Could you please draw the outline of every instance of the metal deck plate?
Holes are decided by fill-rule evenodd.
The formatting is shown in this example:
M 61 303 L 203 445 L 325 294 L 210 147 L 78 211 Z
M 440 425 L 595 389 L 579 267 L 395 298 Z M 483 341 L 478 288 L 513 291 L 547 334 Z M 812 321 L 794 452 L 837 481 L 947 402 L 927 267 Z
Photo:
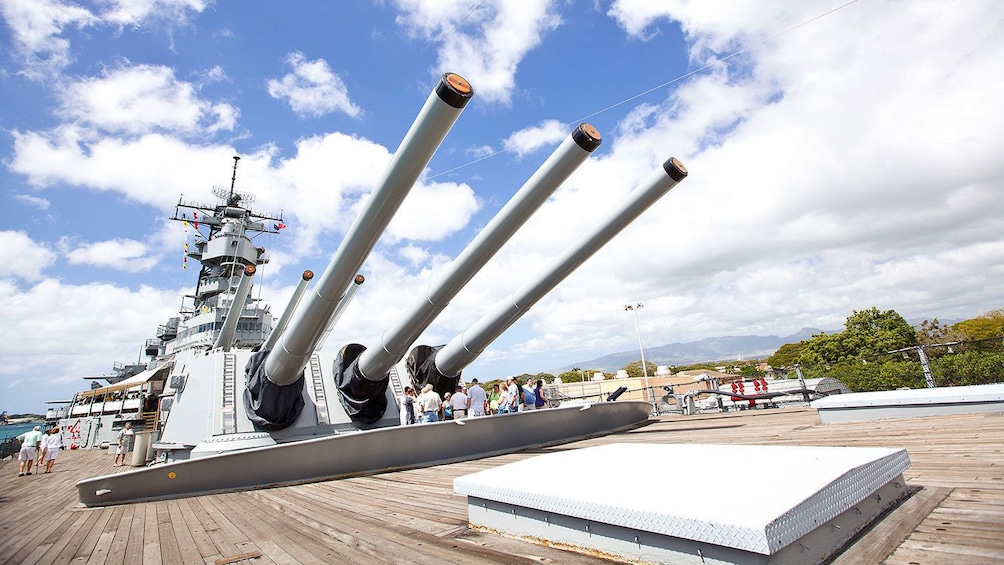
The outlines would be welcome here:
M 990 412 L 1004 412 L 1004 384 L 966 386 L 866 392 L 830 396 L 813 401 L 810 405 L 818 410 L 822 423 L 830 423 L 894 418 Z
M 549 526 L 568 519 L 583 520 L 590 535 L 564 543 L 583 546 L 595 540 L 594 550 L 618 555 L 600 540 L 596 524 L 643 533 L 632 540 L 641 546 L 646 532 L 765 556 L 774 554 L 850 511 L 861 516 L 860 503 L 894 481 L 896 494 L 886 493 L 887 504 L 906 492 L 900 475 L 909 465 L 909 457 L 904 449 L 777 446 L 615 444 L 548 454 L 454 479 L 454 491 L 468 496 L 471 525 L 523 537 L 531 537 L 547 543 Z M 536 516 L 537 525 L 524 524 L 522 531 L 508 531 L 507 522 L 491 519 L 498 510 L 496 503 L 511 505 L 511 515 Z M 867 524 L 849 527 L 839 536 L 845 539 Z M 874 517 L 882 510 L 866 512 Z

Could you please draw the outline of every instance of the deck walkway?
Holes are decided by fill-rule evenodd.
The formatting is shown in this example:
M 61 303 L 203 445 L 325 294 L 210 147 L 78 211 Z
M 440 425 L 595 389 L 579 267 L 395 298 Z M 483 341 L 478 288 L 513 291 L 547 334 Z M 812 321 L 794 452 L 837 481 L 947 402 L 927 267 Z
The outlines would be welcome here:
M 107 450 L 62 452 L 53 473 L 17 478 L 16 462 L 0 462 L 0 563 L 172 564 L 177 563 L 241 564 L 350 563 L 609 563 L 604 560 L 468 530 L 465 497 L 452 493 L 453 478 L 545 452 L 615 442 L 694 443 L 904 447 L 913 461 L 904 476 L 916 493 L 856 541 L 834 563 L 965 564 L 1004 563 L 1004 414 L 963 415 L 823 425 L 811 409 L 777 409 L 725 414 L 662 417 L 647 426 L 628 432 L 558 447 L 436 467 L 297 486 L 96 509 L 83 508 L 77 503 L 75 483 L 78 479 L 117 471 Z M 650 481 L 653 496 L 666 496 L 685 486 L 659 483 L 659 469 L 647 468 L 632 477 L 596 477 L 597 488 L 614 488 L 618 480 Z M 742 461 L 735 461 L 737 483 L 755 485 L 755 477 L 744 477 Z M 545 481 L 561 477 L 537 477 Z

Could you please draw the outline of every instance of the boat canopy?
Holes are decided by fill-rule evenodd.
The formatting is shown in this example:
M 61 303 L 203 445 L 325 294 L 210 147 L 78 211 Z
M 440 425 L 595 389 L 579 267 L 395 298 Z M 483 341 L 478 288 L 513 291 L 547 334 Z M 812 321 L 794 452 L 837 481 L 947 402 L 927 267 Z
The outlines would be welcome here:
M 166 377 L 169 366 L 165 365 L 155 369 L 147 370 L 112 385 L 88 390 L 81 393 L 84 397 L 111 393 L 119 391 L 123 391 L 132 388 L 137 388 L 151 381 L 162 380 Z

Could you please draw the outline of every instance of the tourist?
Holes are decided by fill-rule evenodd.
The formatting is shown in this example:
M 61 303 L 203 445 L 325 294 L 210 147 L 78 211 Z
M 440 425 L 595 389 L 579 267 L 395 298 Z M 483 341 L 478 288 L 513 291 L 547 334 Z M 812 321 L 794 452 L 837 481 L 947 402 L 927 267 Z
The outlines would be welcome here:
M 47 439 L 47 444 L 45 450 L 45 473 L 51 473 L 53 466 L 62 446 L 61 441 L 61 434 L 60 429 L 58 426 L 50 430 L 50 433 Z
M 515 412 L 522 411 L 524 406 L 523 397 L 518 379 L 514 378 L 509 378 L 507 381 L 507 412 Z
M 426 384 L 423 388 L 422 394 L 417 397 L 417 403 L 422 414 L 422 423 L 430 423 L 439 421 L 439 414 L 442 407 L 442 401 L 437 393 L 433 388 L 432 384 Z
M 523 394 L 521 409 L 523 411 L 536 410 L 536 398 L 533 390 L 531 387 L 531 382 L 527 380 L 527 383 L 521 386 L 520 389 Z
M 442 411 L 443 409 L 443 420 L 453 420 L 453 408 L 451 403 L 452 393 L 447 392 L 443 400 Z
M 125 464 L 125 459 L 128 448 L 128 444 L 131 440 L 133 435 L 131 422 L 126 422 L 124 426 L 117 436 L 116 452 L 113 466 L 121 466 Z
M 489 413 L 493 415 L 498 414 L 500 410 L 500 403 L 502 396 L 499 384 L 493 384 L 491 391 L 488 395 L 488 403 Z
M 453 418 L 457 420 L 462 420 L 468 417 L 469 413 L 468 409 L 470 404 L 468 395 L 463 391 L 463 386 L 458 384 L 456 388 L 456 392 L 451 397 L 450 402 L 452 406 Z
M 415 404 L 415 394 L 414 389 L 410 386 L 405 386 L 404 393 L 399 399 L 400 403 L 400 425 L 411 425 L 416 423 Z
M 40 446 L 38 450 L 36 462 L 36 468 L 40 471 L 44 463 L 48 444 L 48 439 L 52 433 L 52 429 L 47 429 L 41 439 Z
M 543 391 L 543 384 L 542 380 L 536 380 L 536 388 L 534 389 L 535 401 L 535 408 L 539 410 L 546 407 L 547 400 L 544 396 Z
M 473 378 L 467 393 L 468 399 L 468 413 L 469 417 L 477 417 L 484 416 L 488 410 L 488 397 L 484 389 L 480 386 L 477 378 Z
M 24 476 L 33 474 L 31 470 L 36 458 L 37 450 L 41 443 L 43 435 L 41 431 L 41 426 L 36 426 L 32 430 L 16 437 L 21 443 L 21 447 L 18 458 L 19 464 L 19 476 Z

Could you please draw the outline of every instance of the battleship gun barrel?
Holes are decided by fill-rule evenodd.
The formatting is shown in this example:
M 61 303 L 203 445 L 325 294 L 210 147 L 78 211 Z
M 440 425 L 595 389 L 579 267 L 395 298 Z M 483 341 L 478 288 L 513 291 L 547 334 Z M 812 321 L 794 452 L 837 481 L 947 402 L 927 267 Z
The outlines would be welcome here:
M 339 300 L 338 304 L 318 342 L 317 349 L 322 348 L 331 332 L 355 296 L 361 286 L 365 281 L 365 277 L 359 274 L 354 278 L 353 283 L 343 297 Z
M 656 171 L 580 240 L 569 248 L 548 268 L 534 280 L 502 302 L 467 330 L 458 335 L 445 346 L 436 352 L 433 365 L 440 375 L 447 378 L 458 376 L 463 369 L 477 358 L 483 350 L 559 283 L 642 213 L 687 176 L 686 168 L 675 158 L 670 158 Z
M 383 179 L 370 196 L 364 208 L 347 232 L 344 239 L 304 305 L 298 309 L 286 331 L 282 333 L 275 348 L 265 361 L 264 370 L 268 379 L 279 386 L 291 384 L 298 379 L 309 357 L 316 349 L 317 344 L 342 296 L 413 185 L 473 94 L 473 89 L 465 79 L 453 73 L 446 73 L 441 79 L 395 153 Z
M 429 286 L 423 299 L 402 315 L 381 337 L 380 347 L 367 348 L 358 359 L 358 375 L 369 380 L 385 379 L 391 368 L 407 354 L 407 349 L 446 307 L 453 298 L 547 199 L 601 143 L 601 135 L 592 125 L 582 123 L 570 134 L 454 261 L 435 283 Z
M 265 342 L 260 349 L 270 351 L 274 346 L 279 337 L 286 328 L 310 281 L 314 275 L 311 270 L 305 270 L 285 309 Z
M 232 346 L 238 322 L 245 303 L 250 292 L 252 284 L 253 276 L 256 270 L 255 265 L 247 265 L 242 272 L 242 275 L 237 288 L 234 294 L 224 322 L 215 342 L 213 348 L 221 348 L 225 351 L 229 351 Z

